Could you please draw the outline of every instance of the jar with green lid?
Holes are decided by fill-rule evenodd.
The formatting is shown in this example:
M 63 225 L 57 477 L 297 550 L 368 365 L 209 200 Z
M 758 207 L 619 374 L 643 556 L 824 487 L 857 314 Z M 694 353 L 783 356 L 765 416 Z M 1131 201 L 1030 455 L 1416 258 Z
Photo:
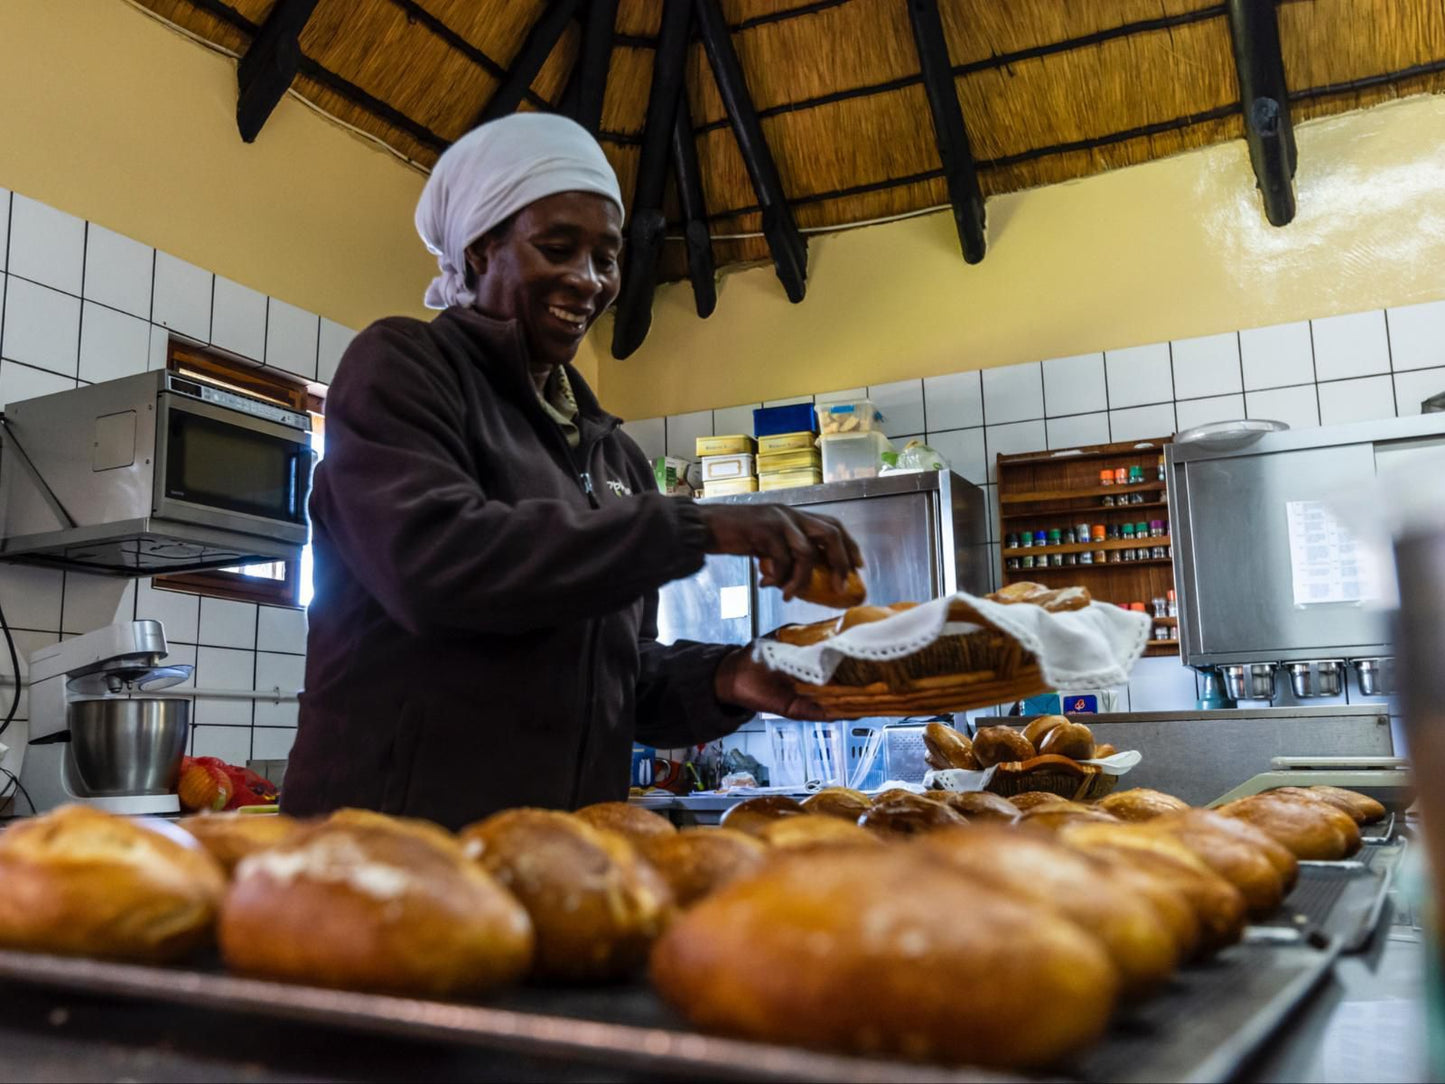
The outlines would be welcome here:
M 1150 531 L 1148 522 L 1137 522 L 1135 525 L 1135 537 L 1140 538 L 1149 537 Z
M 1142 484 L 1144 481 L 1143 470 L 1142 466 L 1136 466 L 1129 467 L 1128 482 L 1129 485 Z
M 1126 523 L 1122 525 L 1121 532 L 1123 540 L 1133 540 L 1135 537 L 1135 528 L 1133 523 Z
M 1062 544 L 1062 534 L 1061 529 L 1055 528 L 1048 531 L 1047 542 L 1048 546 L 1057 546 Z

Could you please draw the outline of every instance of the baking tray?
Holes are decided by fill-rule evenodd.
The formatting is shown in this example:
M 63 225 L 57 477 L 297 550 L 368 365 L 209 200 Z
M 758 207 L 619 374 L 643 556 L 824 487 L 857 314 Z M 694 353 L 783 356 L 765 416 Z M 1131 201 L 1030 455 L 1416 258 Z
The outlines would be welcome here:
M 1299 931 L 1304 934 L 1317 934 L 1338 942 L 1343 953 L 1351 954 L 1364 950 L 1379 925 L 1384 903 L 1393 881 L 1394 871 L 1404 854 L 1406 842 L 1398 840 L 1364 847 L 1354 858 L 1336 862 L 1301 862 L 1298 882 L 1277 913 L 1256 926 L 1266 929 Z
M 790 1047 L 709 1036 L 693 1031 L 642 984 L 577 989 L 524 987 L 495 996 L 485 1004 L 454 1003 L 322 989 L 228 975 L 218 968 L 164 968 L 0 950 L 0 978 L 95 995 L 172 1003 L 250 1017 L 284 1019 L 366 1033 L 471 1046 L 690 1079 L 950 1082 L 1038 1080 L 972 1068 L 952 1068 L 824 1054 Z M 1206 964 L 1186 969 L 1147 1002 L 1121 1010 L 1106 1040 L 1068 1067 L 1064 1077 L 1084 1081 L 1227 1081 L 1330 968 L 1334 946 L 1239 944 Z

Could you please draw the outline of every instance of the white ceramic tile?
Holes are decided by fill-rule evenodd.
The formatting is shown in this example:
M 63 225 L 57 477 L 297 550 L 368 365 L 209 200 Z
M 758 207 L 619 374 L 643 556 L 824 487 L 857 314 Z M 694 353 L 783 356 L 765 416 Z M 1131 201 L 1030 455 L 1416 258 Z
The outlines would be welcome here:
M 169 345 L 172 335 L 170 330 L 160 325 L 152 324 L 150 332 L 147 366 L 148 371 L 163 369 L 168 365 Z
M 75 379 L 36 369 L 11 361 L 4 361 L 0 366 L 0 410 L 10 403 L 75 388 Z
M 996 482 L 996 456 L 1000 454 L 1012 454 L 1045 450 L 1047 441 L 1043 419 L 1000 425 L 986 426 L 985 441 L 989 483 Z
M 244 766 L 250 758 L 251 740 L 251 727 L 247 724 L 237 725 L 196 725 L 193 732 L 191 755 L 216 757 L 231 765 Z M 199 718 L 206 713 L 202 709 L 220 702 L 197 700 L 195 717 Z
M 1392 367 L 1396 372 L 1445 365 L 1445 300 L 1388 309 L 1386 313 Z
M 295 740 L 296 732 L 294 726 L 258 726 L 253 731 L 251 760 L 287 760 Z M 289 706 L 294 710 L 297 705 L 293 704 Z M 261 706 L 258 702 L 258 715 Z
M 868 387 L 855 387 L 854 388 L 836 389 L 816 394 L 811 400 L 816 403 L 830 403 L 843 402 L 868 398 Z M 769 405 L 779 405 L 770 403 Z
M 215 279 L 211 329 L 211 341 L 213 345 L 258 362 L 263 360 L 267 336 L 267 295 L 218 275 Z
M 7 623 L 14 628 L 59 632 L 61 625 L 62 573 L 56 570 L 8 564 L 0 567 L 0 605 L 4 610 Z
M 81 294 L 85 240 L 85 221 L 21 195 L 15 194 L 11 210 L 8 273 L 75 295 Z
M 35 367 L 74 377 L 78 367 L 81 301 L 77 298 L 12 276 L 9 279 L 6 293 L 3 336 L 0 340 L 0 356 Z
M 1138 659 L 1130 672 L 1129 691 L 1129 706 L 1131 711 L 1176 711 L 1193 710 L 1197 696 L 1193 669 L 1186 668 L 1177 658 L 1163 657 L 1151 657 Z
M 1101 411 L 1093 413 L 1051 418 L 1046 423 L 1047 446 L 1051 450 L 1110 443 L 1110 435 L 1107 412 Z
M 1028 420 L 1043 417 L 1044 409 L 1041 367 L 1037 361 L 1008 366 L 991 368 L 982 370 L 982 384 L 985 422 L 990 426 Z
M 930 431 L 955 429 L 983 425 L 981 374 L 977 370 L 927 378 L 923 380 L 926 419 Z
M 896 438 L 923 431 L 925 427 L 925 419 L 922 380 L 915 379 L 870 386 L 867 394 L 884 417 L 883 428 L 885 435 Z
M 982 485 L 987 482 L 988 466 L 985 450 L 984 430 L 981 426 L 967 429 L 928 433 L 928 444 L 948 461 L 953 471 L 976 485 Z
M 1181 432 L 1194 427 L 1221 421 L 1245 419 L 1245 403 L 1243 394 L 1234 394 L 1214 397 L 1180 401 L 1175 404 L 1177 430 Z
M 1110 428 L 1112 441 L 1135 441 L 1170 436 L 1177 430 L 1173 403 L 1165 403 L 1110 411 Z
M 151 314 L 151 297 L 154 257 L 153 248 L 92 223 L 87 228 L 83 297 L 148 320 Z
M 698 459 L 695 442 L 698 437 L 714 435 L 712 410 L 706 410 L 668 417 L 666 429 L 666 455 L 691 459 Z
M 0 272 L 7 268 L 8 237 L 11 199 L 11 194 L 8 189 L 0 188 Z
M 771 407 L 793 405 L 805 403 L 813 403 L 815 398 L 811 395 L 804 395 L 765 401 L 764 400 L 763 407 Z
M 658 417 L 626 422 L 622 428 L 638 445 L 646 457 L 650 460 L 655 459 L 667 454 L 666 439 L 666 419 Z
M 1421 404 L 1423 400 L 1445 392 L 1445 367 L 1440 367 L 1394 374 L 1397 412 L 1401 416 L 1421 414 Z M 0 370 L 0 384 L 3 384 L 3 370 Z
M 256 688 L 263 692 L 276 689 L 287 696 L 301 691 L 304 681 L 305 657 L 293 655 L 279 655 L 258 651 L 256 665 Z M 259 696 L 255 703 L 254 721 L 257 726 L 297 726 L 299 704 L 294 700 L 277 702 Z
M 1292 428 L 1307 428 L 1319 425 L 1318 404 L 1315 385 L 1311 384 L 1297 387 L 1248 392 L 1245 397 L 1247 417 L 1251 419 L 1265 419 L 1285 422 Z
M 257 645 L 259 650 L 305 654 L 307 641 L 307 615 L 304 609 L 264 606 L 259 607 Z
M 130 620 L 134 617 L 135 597 L 135 580 L 68 572 L 65 576 L 61 629 L 67 633 L 83 633 L 95 630 L 120 621 Z
M 256 645 L 257 606 L 253 603 L 205 597 L 201 597 L 198 643 L 205 645 L 253 649 Z
M 723 435 L 733 435 L 738 434 L 754 436 L 753 410 L 761 405 L 753 403 L 713 410 L 713 433 Z
M 145 320 L 86 300 L 82 313 L 79 361 L 79 378 L 92 383 L 145 372 L 147 368 L 152 328 Z
M 357 333 L 353 330 L 328 319 L 323 316 L 320 320 L 317 380 L 329 385 L 332 381 L 345 350 Z
M 1180 400 L 1223 395 L 1242 391 L 1242 373 L 1238 335 L 1235 331 L 1227 333 L 1173 341 L 1171 347 L 1175 397 Z
M 1303 384 L 1314 381 L 1315 374 L 1309 322 L 1300 322 L 1245 330 L 1240 332 L 1240 344 L 1244 374 L 1244 387 L 1246 391 Z
M 22 683 L 28 679 L 30 655 L 42 649 L 56 644 L 61 639 L 56 633 L 16 629 L 13 634 Z M 28 689 L 22 684 L 17 701 L 15 719 L 28 719 Z M 8 684 L 0 684 L 0 719 L 9 711 L 14 689 Z M 0 671 L 9 677 L 10 666 L 7 652 L 0 652 Z
M 319 316 L 274 298 L 270 298 L 266 332 L 265 365 L 312 380 L 317 379 Z
M 1123 349 L 1106 351 L 1106 367 L 1110 410 L 1141 405 L 1171 402 L 1174 398 L 1168 342 Z
M 202 342 L 209 342 L 212 302 L 213 274 L 165 252 L 157 251 L 155 262 L 152 322 L 179 332 Z
M 1106 410 L 1107 402 L 1104 357 L 1103 353 L 1092 353 L 1046 360 L 1042 364 L 1046 413 L 1050 416 L 1078 414 Z
M 1326 426 L 1396 417 L 1393 379 L 1388 375 L 1363 378 L 1323 383 L 1318 384 L 1320 423 Z
M 136 599 L 136 619 L 155 619 L 161 622 L 167 640 L 188 643 L 197 643 L 199 619 L 199 596 L 191 593 L 162 590 L 152 587 L 149 579 L 142 579 L 137 582 Z
M 1316 319 L 1312 322 L 1316 380 L 1325 381 L 1357 377 L 1390 371 L 1389 345 L 1383 309 L 1366 312 Z
M 248 690 L 254 688 L 254 653 L 250 651 L 202 646 L 198 648 L 195 678 L 197 689 Z M 250 726 L 252 720 L 252 704 L 251 700 L 209 698 L 198 698 L 196 708 L 198 721 L 203 723 Z

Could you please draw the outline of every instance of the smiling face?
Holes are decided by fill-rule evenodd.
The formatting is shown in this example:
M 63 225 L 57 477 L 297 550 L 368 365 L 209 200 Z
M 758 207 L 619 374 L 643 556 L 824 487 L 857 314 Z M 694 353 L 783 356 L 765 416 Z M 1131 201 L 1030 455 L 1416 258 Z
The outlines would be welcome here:
M 621 212 L 611 200 L 590 192 L 565 192 L 542 198 L 519 211 L 508 224 L 475 241 L 466 252 L 475 280 L 477 310 L 494 318 L 519 321 L 526 339 L 534 379 L 542 380 L 557 366 L 572 360 L 587 329 L 616 297 L 620 286 Z

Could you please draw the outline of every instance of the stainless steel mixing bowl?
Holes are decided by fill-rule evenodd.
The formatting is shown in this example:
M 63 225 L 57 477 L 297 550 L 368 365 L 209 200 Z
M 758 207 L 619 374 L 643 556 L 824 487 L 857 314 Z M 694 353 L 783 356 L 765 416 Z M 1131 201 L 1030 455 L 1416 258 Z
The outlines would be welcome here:
M 174 791 L 186 744 L 191 703 L 181 698 L 137 698 L 133 699 L 79 699 L 68 705 L 68 721 L 71 737 L 67 752 L 74 786 L 88 796 L 162 794 Z

